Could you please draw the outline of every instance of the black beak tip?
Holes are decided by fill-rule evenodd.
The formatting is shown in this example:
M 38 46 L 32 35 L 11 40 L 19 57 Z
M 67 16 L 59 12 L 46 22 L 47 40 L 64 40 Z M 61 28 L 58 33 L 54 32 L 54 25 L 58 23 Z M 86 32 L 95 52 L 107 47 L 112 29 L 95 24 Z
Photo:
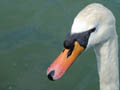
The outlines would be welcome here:
M 54 70 L 52 71 L 48 74 L 48 79 L 52 81 L 54 81 L 53 77 L 55 72 Z

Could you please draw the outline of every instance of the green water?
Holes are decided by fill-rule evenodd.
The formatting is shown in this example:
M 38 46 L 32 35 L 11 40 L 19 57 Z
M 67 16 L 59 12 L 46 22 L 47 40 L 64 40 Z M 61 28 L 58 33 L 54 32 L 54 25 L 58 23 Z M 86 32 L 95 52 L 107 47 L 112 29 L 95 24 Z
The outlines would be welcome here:
M 90 49 L 79 57 L 76 61 L 63 77 L 57 81 L 53 82 L 49 81 L 46 75 L 46 72 L 47 68 L 52 62 L 59 54 L 63 48 L 63 42 L 65 38 L 67 33 L 70 29 L 74 18 L 79 11 L 88 4 L 94 2 L 99 2 L 103 4 L 110 9 L 114 14 L 117 19 L 117 30 L 119 38 L 119 44 L 120 42 L 120 0 L 0 0 L 0 90 L 99 90 L 99 84 L 97 70 L 96 59 L 94 53 L 92 49 Z

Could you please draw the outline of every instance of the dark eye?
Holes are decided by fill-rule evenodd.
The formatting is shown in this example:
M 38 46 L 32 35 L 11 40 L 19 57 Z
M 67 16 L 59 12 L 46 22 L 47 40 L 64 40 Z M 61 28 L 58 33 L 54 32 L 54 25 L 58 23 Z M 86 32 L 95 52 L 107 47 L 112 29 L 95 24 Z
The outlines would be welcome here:
M 96 29 L 96 27 L 95 27 L 90 30 L 92 32 L 94 32 Z

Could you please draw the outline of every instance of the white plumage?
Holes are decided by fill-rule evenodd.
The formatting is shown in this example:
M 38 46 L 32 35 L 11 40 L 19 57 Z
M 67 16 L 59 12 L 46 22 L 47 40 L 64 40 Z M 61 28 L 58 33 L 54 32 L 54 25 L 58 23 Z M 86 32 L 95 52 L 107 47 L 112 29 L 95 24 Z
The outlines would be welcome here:
M 116 31 L 115 23 L 115 19 L 111 11 L 102 5 L 100 4 L 94 3 L 89 5 L 85 8 L 78 14 L 74 20 L 71 30 L 71 34 L 84 32 L 89 30 L 95 27 L 96 27 L 96 31 L 91 34 L 89 38 L 87 48 L 93 47 L 96 54 L 97 60 L 98 69 L 100 85 L 100 90 L 119 90 L 119 74 L 118 57 L 118 39 Z

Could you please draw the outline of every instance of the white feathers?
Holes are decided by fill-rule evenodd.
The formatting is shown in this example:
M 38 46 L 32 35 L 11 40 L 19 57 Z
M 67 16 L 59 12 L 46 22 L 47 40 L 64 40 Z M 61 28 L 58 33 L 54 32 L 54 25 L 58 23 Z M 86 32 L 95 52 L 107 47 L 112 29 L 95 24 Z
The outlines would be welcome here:
M 91 4 L 86 7 L 82 10 L 82 12 L 81 10 L 75 18 L 71 29 L 71 34 L 85 32 L 83 31 L 87 31 L 95 27 L 98 27 L 103 24 L 108 24 L 111 19 L 113 22 L 114 17 L 111 12 L 112 11 L 110 11 L 102 5 L 101 4 L 93 3 L 95 4 Z
M 118 43 L 115 24 L 115 19 L 111 11 L 103 6 L 104 5 L 94 3 L 89 5 L 85 8 L 75 17 L 71 30 L 71 34 L 77 33 L 81 33 L 87 31 L 88 31 L 93 28 L 96 27 L 96 31 L 94 32 L 90 35 L 88 43 L 87 48 L 92 47 L 94 48 L 97 58 L 98 68 L 100 83 L 100 89 L 103 90 L 119 90 L 119 75 L 118 58 Z
M 95 25 L 89 25 L 88 27 L 88 24 L 86 22 L 79 19 L 75 19 L 73 25 L 72 24 L 71 34 L 80 33 L 87 31 L 95 27 L 93 26 Z

